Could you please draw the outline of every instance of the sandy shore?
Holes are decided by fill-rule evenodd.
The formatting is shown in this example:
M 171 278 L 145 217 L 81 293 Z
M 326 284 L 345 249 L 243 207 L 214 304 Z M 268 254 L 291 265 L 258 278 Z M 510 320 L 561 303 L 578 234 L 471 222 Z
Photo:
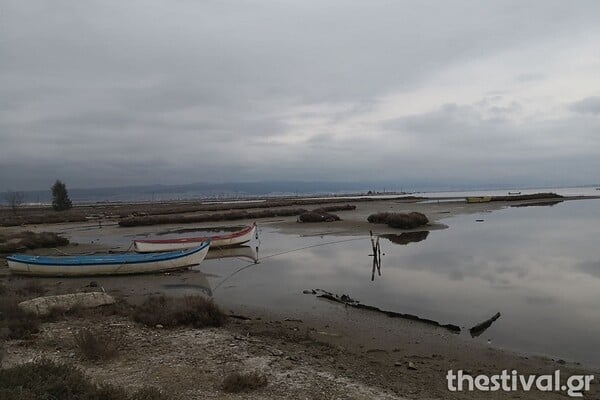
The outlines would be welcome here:
M 290 318 L 267 309 L 252 309 L 240 304 L 226 303 L 226 311 L 246 316 L 249 320 L 232 319 L 226 327 L 201 330 L 187 329 L 148 329 L 118 316 L 100 316 L 95 320 L 80 317 L 45 324 L 34 340 L 26 342 L 12 341 L 7 343 L 5 366 L 21 363 L 42 355 L 77 364 L 96 379 L 134 387 L 150 381 L 176 395 L 177 399 L 208 398 L 300 398 L 507 399 L 565 398 L 565 393 L 520 392 L 516 393 L 448 392 L 445 375 L 449 369 L 461 369 L 473 374 L 498 374 L 504 369 L 530 374 L 549 374 L 559 368 L 565 376 L 592 371 L 583 366 L 549 358 L 520 354 L 465 340 L 443 329 L 408 320 L 392 319 L 364 310 L 350 309 L 338 304 L 328 304 L 334 309 L 326 318 L 308 313 Z M 418 211 L 426 214 L 431 222 L 425 229 L 446 229 L 443 219 L 456 215 L 492 212 L 518 203 L 501 202 L 468 204 L 463 201 L 421 202 L 388 200 L 382 201 L 355 202 L 356 210 L 336 212 L 343 220 L 332 223 L 298 224 L 295 217 L 269 218 L 257 221 L 259 225 L 268 225 L 286 234 L 303 235 L 365 235 L 370 229 L 376 234 L 399 233 L 394 229 L 365 222 L 369 214 L 381 211 L 399 212 Z M 126 250 L 132 236 L 185 227 L 181 224 L 126 228 L 119 227 L 113 219 L 87 222 L 26 226 L 30 230 L 59 232 L 86 239 L 76 246 L 72 244 L 59 250 L 65 253 L 82 253 L 112 249 Z M 100 365 L 86 363 L 71 352 L 73 331 L 92 324 L 126 338 L 126 352 L 114 361 Z M 181 277 L 175 273 L 118 278 L 106 290 L 133 303 L 144 296 L 160 291 L 158 287 L 166 281 L 177 283 Z M 221 392 L 218 385 L 226 372 L 233 370 L 261 370 L 269 376 L 269 386 L 252 394 L 232 395 Z M 83 289 L 92 279 L 56 279 L 42 280 L 49 294 L 74 292 Z M 0 265 L 0 279 L 5 285 L 22 286 L 31 278 L 15 277 L 9 274 L 3 258 Z M 600 398 L 600 387 L 596 382 L 585 398 Z M 5 233 L 23 230 L 23 227 L 0 228 Z M 58 254 L 49 249 L 37 249 L 38 254 Z M 239 225 L 250 221 L 233 221 L 228 225 Z M 517 204 L 536 203 L 540 201 L 528 201 Z

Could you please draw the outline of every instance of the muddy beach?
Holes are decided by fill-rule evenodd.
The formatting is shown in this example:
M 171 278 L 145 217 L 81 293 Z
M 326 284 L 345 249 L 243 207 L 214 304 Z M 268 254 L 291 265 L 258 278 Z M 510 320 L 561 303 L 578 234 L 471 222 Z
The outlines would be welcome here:
M 537 391 L 513 393 L 449 392 L 445 375 L 449 369 L 468 371 L 471 375 L 500 373 L 504 369 L 533 374 L 548 374 L 559 368 L 566 375 L 597 371 L 595 366 L 575 358 L 564 360 L 558 356 L 512 349 L 487 339 L 485 329 L 478 340 L 471 340 L 467 330 L 495 314 L 473 314 L 473 324 L 466 323 L 450 313 L 440 318 L 429 311 L 388 299 L 377 305 L 380 310 L 413 315 L 445 324 L 456 323 L 463 333 L 457 334 L 443 327 L 408 318 L 394 318 L 367 308 L 358 308 L 318 296 L 316 289 L 329 290 L 335 288 L 333 273 L 292 283 L 293 275 L 277 276 L 277 270 L 289 266 L 280 261 L 280 253 L 296 254 L 304 264 L 337 257 L 345 263 L 361 256 L 361 287 L 394 278 L 397 271 L 392 268 L 394 254 L 440 240 L 454 229 L 453 218 L 465 218 L 469 226 L 482 227 L 497 214 L 518 205 L 514 210 L 542 209 L 546 204 L 538 199 L 467 204 L 464 200 L 420 201 L 411 198 L 368 201 L 334 201 L 326 204 L 355 205 L 356 209 L 335 211 L 342 221 L 315 223 L 298 223 L 295 215 L 190 224 L 181 223 L 128 227 L 119 226 L 119 216 L 141 213 L 132 205 L 120 209 L 95 207 L 80 213 L 82 221 L 3 227 L 0 232 L 7 235 L 24 230 L 54 232 L 69 239 L 70 245 L 30 250 L 33 254 L 56 255 L 130 250 L 132 238 L 186 234 L 192 229 L 218 225 L 239 226 L 256 221 L 260 228 L 259 239 L 249 243 L 246 255 L 208 260 L 190 270 L 163 274 L 110 277 L 58 278 L 31 278 L 11 275 L 3 258 L 0 268 L 1 282 L 7 288 L 25 288 L 33 281 L 43 289 L 26 297 L 103 290 L 126 303 L 137 304 L 149 295 L 164 294 L 171 296 L 200 295 L 213 298 L 226 314 L 234 315 L 224 327 L 197 329 L 183 327 L 170 329 L 142 326 L 119 314 L 97 313 L 70 316 L 41 324 L 40 332 L 25 340 L 10 340 L 4 344 L 3 368 L 43 357 L 78 365 L 87 375 L 133 390 L 149 383 L 179 398 L 282 398 L 389 398 L 412 399 L 541 398 Z M 89 326 L 99 327 L 122 339 L 120 356 L 102 363 L 88 363 L 73 349 L 73 333 Z M 401 230 L 367 222 L 367 216 L 377 212 L 421 212 L 429 218 L 429 224 L 412 230 Z M 261 371 L 269 379 L 266 386 L 244 394 L 225 393 L 220 385 L 227 373 L 237 371 Z M 349 258 L 334 254 L 304 253 L 304 248 L 328 249 L 330 244 L 341 240 L 361 248 Z M 369 230 L 385 244 L 381 276 L 370 265 Z M 371 294 L 341 283 L 340 290 L 330 290 L 335 295 L 347 295 L 369 306 L 375 307 Z M 192 217 L 215 211 L 189 208 L 181 213 Z M 596 382 L 585 398 L 597 398 L 600 391 Z M 564 398 L 565 393 L 544 393 L 544 398 Z M 278 204 L 265 209 L 287 208 L 291 204 Z M 564 198 L 564 204 L 588 200 Z M 320 204 L 305 204 L 306 209 L 318 208 Z M 503 323 L 504 314 L 490 326 Z M 547 208 L 556 206 L 556 200 L 549 201 Z M 144 205 L 143 214 L 154 212 Z M 277 280 L 285 290 L 275 288 Z M 271 298 L 260 291 L 274 293 Z

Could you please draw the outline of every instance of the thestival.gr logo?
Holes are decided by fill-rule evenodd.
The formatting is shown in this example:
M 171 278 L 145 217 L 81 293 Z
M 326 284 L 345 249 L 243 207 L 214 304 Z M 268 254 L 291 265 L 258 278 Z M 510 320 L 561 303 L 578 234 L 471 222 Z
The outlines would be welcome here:
M 570 375 L 563 384 L 561 381 L 561 370 L 556 370 L 552 375 L 521 375 L 515 370 L 509 371 L 504 369 L 500 374 L 492 375 L 479 375 L 473 376 L 460 370 L 454 372 L 454 370 L 449 370 L 446 376 L 447 380 L 448 390 L 453 392 L 468 391 L 497 392 L 497 391 L 512 392 L 537 390 L 541 392 L 566 392 L 569 397 L 574 397 L 579 398 L 584 397 L 584 392 L 589 391 L 591 383 L 594 379 L 594 375 Z

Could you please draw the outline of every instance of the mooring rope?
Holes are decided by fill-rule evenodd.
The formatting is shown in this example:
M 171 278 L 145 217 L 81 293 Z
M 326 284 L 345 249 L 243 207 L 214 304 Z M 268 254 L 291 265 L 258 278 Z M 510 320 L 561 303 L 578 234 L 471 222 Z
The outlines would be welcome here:
M 260 258 L 258 262 L 249 264 L 242 267 L 232 273 L 217 284 L 213 290 L 213 292 L 218 289 L 221 285 L 234 276 L 240 272 L 255 265 L 260 264 L 260 261 L 267 259 L 273 258 L 279 256 L 313 248 L 325 246 L 335 244 L 360 240 L 364 240 L 366 238 L 363 236 L 355 238 L 346 239 L 321 243 L 316 244 L 302 247 L 268 255 Z

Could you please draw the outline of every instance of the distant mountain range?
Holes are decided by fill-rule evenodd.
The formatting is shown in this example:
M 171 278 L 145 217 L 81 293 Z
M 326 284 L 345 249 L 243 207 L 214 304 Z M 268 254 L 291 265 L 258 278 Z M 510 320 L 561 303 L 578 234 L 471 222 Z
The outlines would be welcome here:
M 526 188 L 528 186 L 518 186 L 506 184 L 498 184 L 451 186 L 436 182 L 413 182 L 401 184 L 396 182 L 387 182 L 383 181 L 373 182 L 279 181 L 261 181 L 257 182 L 201 183 L 195 183 L 175 185 L 155 185 L 95 188 L 68 188 L 70 198 L 76 203 L 99 202 L 161 201 L 168 200 L 245 198 L 260 196 L 324 195 L 366 193 L 370 191 L 377 192 L 403 192 L 446 191 Z M 25 203 L 51 203 L 51 194 L 49 189 L 45 190 L 24 191 Z M 0 203 L 6 203 L 4 194 L 0 194 Z
M 194 183 L 177 185 L 154 185 L 119 187 L 89 188 L 68 188 L 70 199 L 75 202 L 151 201 L 172 200 L 176 199 L 243 198 L 268 195 L 273 196 L 288 196 L 314 194 L 326 194 L 366 192 L 370 190 L 384 191 L 384 186 L 370 184 L 362 182 L 306 182 L 274 181 L 269 182 Z M 48 203 L 52 200 L 50 190 L 24 191 L 26 203 Z M 1 201 L 5 202 L 3 195 Z M 395 186 L 393 190 L 399 190 Z

